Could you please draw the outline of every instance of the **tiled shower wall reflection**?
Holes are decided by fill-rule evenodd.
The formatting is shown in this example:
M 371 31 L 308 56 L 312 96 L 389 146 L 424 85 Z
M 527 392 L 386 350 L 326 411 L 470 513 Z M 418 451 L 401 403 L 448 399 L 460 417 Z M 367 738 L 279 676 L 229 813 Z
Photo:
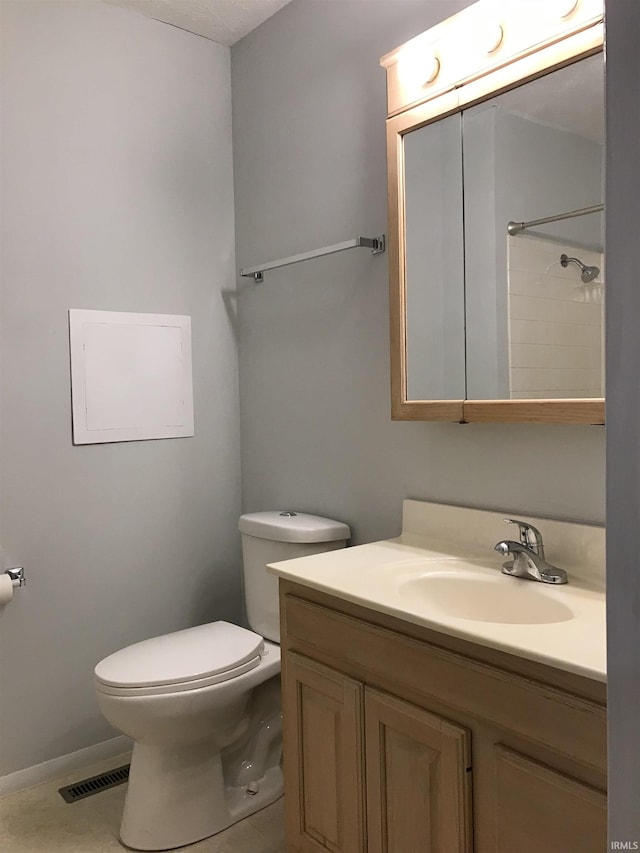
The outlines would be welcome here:
M 509 333 L 510 397 L 515 399 L 604 397 L 604 257 L 602 253 L 587 250 L 563 243 L 523 235 L 508 237 L 508 270 L 509 290 L 508 309 Z M 588 266 L 595 265 L 603 272 L 591 283 L 582 283 L 580 270 L 573 262 L 564 269 L 559 262 L 562 253 L 578 258 Z

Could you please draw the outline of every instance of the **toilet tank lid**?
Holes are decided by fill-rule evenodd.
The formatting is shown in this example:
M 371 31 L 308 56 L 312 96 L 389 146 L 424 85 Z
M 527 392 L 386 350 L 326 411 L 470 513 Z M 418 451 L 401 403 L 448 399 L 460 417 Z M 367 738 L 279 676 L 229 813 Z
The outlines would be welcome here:
M 350 528 L 345 523 L 314 515 L 285 510 L 283 511 L 268 511 L 245 514 L 240 517 L 239 524 L 239 532 L 258 538 L 282 542 L 305 543 L 316 543 L 348 540 L 351 535 Z

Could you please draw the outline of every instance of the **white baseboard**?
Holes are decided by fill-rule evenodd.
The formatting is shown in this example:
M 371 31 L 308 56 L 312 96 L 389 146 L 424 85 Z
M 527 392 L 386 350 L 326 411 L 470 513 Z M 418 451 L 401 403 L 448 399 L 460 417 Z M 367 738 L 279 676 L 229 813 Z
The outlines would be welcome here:
M 132 750 L 132 740 L 123 735 L 109 740 L 10 774 L 0 777 L 0 797 L 23 790 L 45 782 L 51 781 L 91 765 L 128 752 Z

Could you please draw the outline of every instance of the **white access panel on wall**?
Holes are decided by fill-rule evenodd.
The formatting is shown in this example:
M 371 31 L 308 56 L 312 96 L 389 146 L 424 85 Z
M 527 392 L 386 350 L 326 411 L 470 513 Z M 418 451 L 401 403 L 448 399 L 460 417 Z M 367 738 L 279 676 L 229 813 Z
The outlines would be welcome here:
M 194 436 L 191 340 L 191 317 L 185 316 L 70 309 L 69 315 L 73 425 L 73 444 L 99 443 Z

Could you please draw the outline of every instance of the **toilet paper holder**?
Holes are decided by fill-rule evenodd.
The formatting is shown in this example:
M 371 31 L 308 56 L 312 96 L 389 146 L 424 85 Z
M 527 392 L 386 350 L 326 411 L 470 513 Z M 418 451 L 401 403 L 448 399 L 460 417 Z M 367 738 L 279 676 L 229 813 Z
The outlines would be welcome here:
M 7 574 L 11 580 L 13 587 L 22 587 L 26 585 L 26 581 L 25 572 L 23 567 L 13 567 L 5 570 L 4 574 Z

